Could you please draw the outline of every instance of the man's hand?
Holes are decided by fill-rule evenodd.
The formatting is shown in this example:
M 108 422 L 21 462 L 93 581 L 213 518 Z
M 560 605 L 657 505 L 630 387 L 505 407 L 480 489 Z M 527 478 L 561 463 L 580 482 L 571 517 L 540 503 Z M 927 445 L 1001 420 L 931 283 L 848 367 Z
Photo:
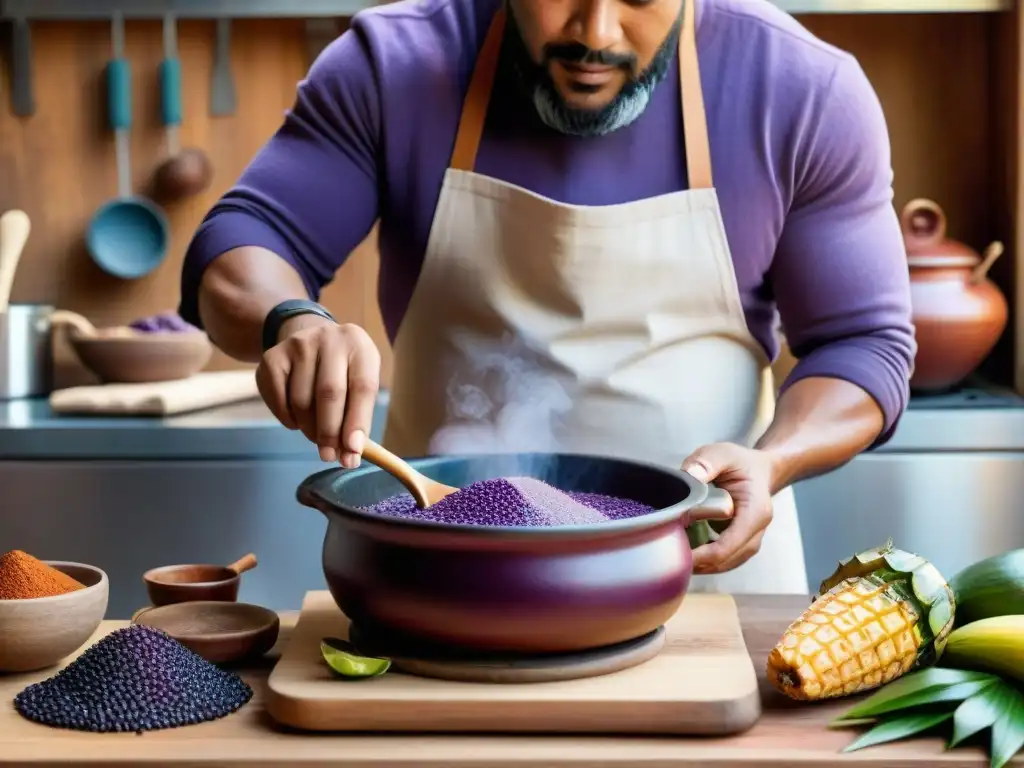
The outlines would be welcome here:
M 339 461 L 348 469 L 358 466 L 371 425 L 378 390 L 381 361 L 379 351 L 365 330 L 352 324 L 339 324 L 313 315 L 300 315 L 283 323 L 278 344 L 266 352 L 256 372 L 256 379 L 261 396 L 275 416 L 287 429 L 298 430 L 319 447 L 321 460 L 328 462 Z
M 703 482 L 713 483 L 731 496 L 734 506 L 732 521 L 716 541 L 697 547 L 694 551 L 694 574 L 722 573 L 740 566 L 759 551 L 764 532 L 772 519 L 772 489 L 774 468 L 770 455 L 763 451 L 729 443 L 716 443 L 698 449 L 683 462 L 682 469 Z

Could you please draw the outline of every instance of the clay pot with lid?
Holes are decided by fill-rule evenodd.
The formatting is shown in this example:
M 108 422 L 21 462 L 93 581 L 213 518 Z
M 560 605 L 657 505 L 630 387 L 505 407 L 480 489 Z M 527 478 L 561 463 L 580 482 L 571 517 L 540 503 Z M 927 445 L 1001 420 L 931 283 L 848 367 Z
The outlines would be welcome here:
M 982 255 L 966 245 L 946 237 L 947 219 L 941 207 L 930 199 L 916 199 L 907 203 L 902 212 L 901 224 L 906 246 L 910 275 L 912 308 L 918 348 L 910 387 L 917 391 L 941 391 L 954 387 L 975 371 L 990 353 L 1006 327 L 1008 320 L 1008 306 L 1005 297 L 987 275 L 992 265 L 1003 253 L 1003 243 L 992 242 Z

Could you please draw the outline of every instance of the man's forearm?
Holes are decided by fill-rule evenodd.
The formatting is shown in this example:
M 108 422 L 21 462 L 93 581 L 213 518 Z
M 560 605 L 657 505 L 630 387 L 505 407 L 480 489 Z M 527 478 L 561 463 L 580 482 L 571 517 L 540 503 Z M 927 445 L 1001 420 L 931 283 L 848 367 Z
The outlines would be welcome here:
M 283 301 L 294 299 L 307 299 L 308 295 L 302 279 L 292 266 L 275 254 L 265 249 L 256 247 L 242 247 L 225 253 L 212 262 L 204 272 L 199 291 L 199 313 L 205 329 L 215 345 L 232 358 L 246 362 L 258 362 L 262 355 L 262 326 L 268 312 Z
M 778 401 L 773 422 L 755 447 L 769 454 L 773 462 L 772 494 L 793 483 L 831 470 L 847 462 L 872 445 L 885 426 L 883 412 L 875 400 L 860 387 L 840 379 L 817 377 L 809 377 L 799 381 L 785 391 Z

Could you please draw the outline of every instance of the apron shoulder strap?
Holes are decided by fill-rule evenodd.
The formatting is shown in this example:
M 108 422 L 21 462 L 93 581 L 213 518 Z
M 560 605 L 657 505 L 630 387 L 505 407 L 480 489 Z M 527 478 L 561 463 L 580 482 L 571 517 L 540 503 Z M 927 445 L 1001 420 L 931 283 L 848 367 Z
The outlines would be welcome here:
M 481 139 L 492 90 L 498 67 L 506 18 L 506 10 L 502 6 L 494 16 L 479 53 L 465 98 L 457 131 L 455 143 L 450 162 L 450 168 L 458 170 L 473 171 Z
M 696 42 L 695 0 L 684 0 L 684 16 L 679 48 L 679 61 L 682 115 L 689 189 L 713 189 L 712 172 L 709 139 Z

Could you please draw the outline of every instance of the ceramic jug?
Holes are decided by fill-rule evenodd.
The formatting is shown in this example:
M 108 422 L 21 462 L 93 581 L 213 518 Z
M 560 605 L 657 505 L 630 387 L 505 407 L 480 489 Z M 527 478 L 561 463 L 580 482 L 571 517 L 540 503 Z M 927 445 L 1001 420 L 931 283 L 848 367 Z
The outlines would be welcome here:
M 907 203 L 901 214 L 901 224 L 906 247 L 910 276 L 913 319 L 918 347 L 911 387 L 915 391 L 930 392 L 947 390 L 954 387 L 975 371 L 989 354 L 1005 329 L 1008 321 L 1008 306 L 1005 297 L 987 275 L 992 265 L 1003 253 L 1003 243 L 993 241 L 982 256 L 967 245 L 946 237 L 947 220 L 942 208 L 929 199 L 915 199 Z

